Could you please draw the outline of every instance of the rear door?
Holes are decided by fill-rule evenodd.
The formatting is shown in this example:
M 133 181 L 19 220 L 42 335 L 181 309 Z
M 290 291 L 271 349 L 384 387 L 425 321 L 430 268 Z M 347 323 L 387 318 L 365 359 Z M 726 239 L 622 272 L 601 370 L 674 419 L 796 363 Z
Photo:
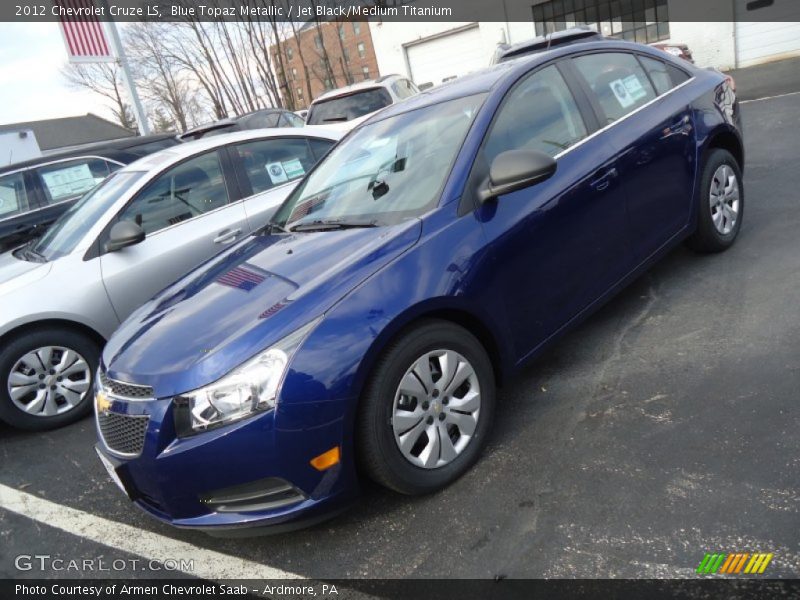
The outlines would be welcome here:
M 146 237 L 143 242 L 115 252 L 101 253 L 109 231 L 100 240 L 102 276 L 110 299 L 121 321 L 136 308 L 165 287 L 198 265 L 248 234 L 250 230 L 243 205 L 234 182 L 229 181 L 230 171 L 224 158 L 218 150 L 212 150 L 191 158 L 165 171 L 139 192 L 117 216 L 114 222 L 128 220 L 135 222 L 145 231 Z
M 250 227 L 254 231 L 265 225 L 278 207 L 294 188 L 296 184 L 315 164 L 334 142 L 315 138 L 309 139 L 302 137 L 273 137 L 229 145 L 228 150 L 236 169 L 240 188 L 245 196 L 244 207 Z
M 586 87 L 603 125 L 610 127 L 604 136 L 621 152 L 618 168 L 620 185 L 627 199 L 633 245 L 637 262 L 641 262 L 661 248 L 686 227 L 689 221 L 695 169 L 695 136 L 690 106 L 681 93 L 675 91 L 678 76 L 672 76 L 666 62 L 625 52 L 616 51 L 595 53 L 576 57 L 572 62 Z

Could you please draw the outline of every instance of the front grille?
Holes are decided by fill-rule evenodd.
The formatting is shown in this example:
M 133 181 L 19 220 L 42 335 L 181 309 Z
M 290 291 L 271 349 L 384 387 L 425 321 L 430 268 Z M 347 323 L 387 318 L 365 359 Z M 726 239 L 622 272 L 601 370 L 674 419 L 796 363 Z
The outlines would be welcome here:
M 104 372 L 100 370 L 99 374 L 100 384 L 104 390 L 115 396 L 133 399 L 150 399 L 154 398 L 154 391 L 152 387 L 143 385 L 133 384 L 122 382 L 108 378 Z
M 128 456 L 137 456 L 141 453 L 144 443 L 149 417 L 145 415 L 127 415 L 111 412 L 101 412 L 97 416 L 99 431 L 107 447 L 117 453 Z

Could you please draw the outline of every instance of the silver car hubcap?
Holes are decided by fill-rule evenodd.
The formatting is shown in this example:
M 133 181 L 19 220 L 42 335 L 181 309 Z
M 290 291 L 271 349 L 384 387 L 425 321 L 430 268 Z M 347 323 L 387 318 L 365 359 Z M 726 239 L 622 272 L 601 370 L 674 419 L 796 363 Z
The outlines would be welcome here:
M 446 350 L 437 350 L 427 353 L 416 360 L 402 378 L 395 395 L 392 416 L 392 426 L 396 443 L 402 454 L 413 465 L 428 469 L 438 468 L 448 464 L 464 451 L 474 435 L 480 414 L 481 396 L 477 374 L 469 362 L 457 352 Z
M 713 223 L 719 233 L 726 235 L 730 233 L 736 225 L 740 207 L 740 194 L 738 180 L 732 168 L 727 165 L 721 165 L 715 172 L 711 184 L 709 199 Z
M 91 370 L 86 360 L 80 354 L 68 348 L 56 346 L 45 346 L 32 351 L 21 357 L 12 368 L 9 375 L 7 385 L 9 395 L 14 405 L 25 413 L 41 417 L 50 417 L 68 412 L 81 402 L 90 388 L 91 380 Z

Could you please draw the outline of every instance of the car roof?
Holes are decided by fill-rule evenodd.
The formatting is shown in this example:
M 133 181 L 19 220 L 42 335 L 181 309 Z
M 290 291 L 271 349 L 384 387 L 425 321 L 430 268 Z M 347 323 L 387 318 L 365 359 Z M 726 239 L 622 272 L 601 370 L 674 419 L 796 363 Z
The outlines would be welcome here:
M 561 45 L 532 54 L 515 57 L 495 65 L 492 65 L 426 90 L 383 109 L 364 123 L 366 124 L 442 102 L 487 92 L 503 87 L 503 84 L 515 81 L 525 73 L 539 65 L 554 59 L 565 57 L 577 53 L 595 50 L 610 50 L 633 51 L 651 54 L 660 60 L 670 62 L 663 52 L 646 45 L 608 38 Z M 682 68 L 689 69 L 692 65 L 681 63 Z
M 313 127 L 299 127 L 297 128 L 279 128 L 257 129 L 233 132 L 186 142 L 154 153 L 140 159 L 122 168 L 119 172 L 132 171 L 158 171 L 170 165 L 203 152 L 232 143 L 275 137 L 312 137 L 328 139 L 332 141 L 338 141 L 346 132 L 333 129 L 321 129 Z
M 402 77 L 396 74 L 391 74 L 372 80 L 364 81 L 331 90 L 322 94 L 311 103 L 313 105 L 321 101 L 340 96 L 345 96 L 363 90 L 388 87 L 391 82 Z
M 143 145 L 168 139 L 174 139 L 178 143 L 174 133 L 167 134 L 157 134 L 142 136 L 133 136 L 114 140 L 83 145 L 59 152 L 49 153 L 36 158 L 9 164 L 0 168 L 0 174 L 21 170 L 66 159 L 87 156 L 96 156 L 103 157 L 104 153 L 124 151 Z M 111 156 L 109 158 L 116 159 Z

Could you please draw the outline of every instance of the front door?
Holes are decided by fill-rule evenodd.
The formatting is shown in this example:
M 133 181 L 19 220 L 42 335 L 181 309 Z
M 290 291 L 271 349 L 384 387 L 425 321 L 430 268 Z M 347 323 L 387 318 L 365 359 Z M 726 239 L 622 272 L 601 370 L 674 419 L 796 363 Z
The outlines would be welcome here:
M 102 276 L 110 299 L 120 321 L 163 288 L 249 233 L 247 217 L 241 201 L 230 202 L 231 196 L 221 165 L 219 153 L 215 150 L 192 158 L 166 171 L 143 189 L 118 215 L 117 220 L 130 220 L 140 225 L 146 234 L 145 241 L 115 252 L 108 252 L 101 255 Z
M 572 92 L 558 68 L 552 65 L 525 77 L 515 85 L 504 100 L 484 142 L 476 169 L 487 169 L 493 159 L 503 151 L 518 149 L 539 150 L 557 158 L 557 171 L 549 180 L 503 196 L 480 207 L 477 215 L 493 248 L 496 262 L 496 285 L 505 302 L 508 322 L 514 336 L 518 359 L 523 359 L 609 289 L 630 270 L 632 261 L 624 195 L 620 191 L 616 152 L 601 135 L 584 140 L 596 125 L 591 114 L 582 115 Z

